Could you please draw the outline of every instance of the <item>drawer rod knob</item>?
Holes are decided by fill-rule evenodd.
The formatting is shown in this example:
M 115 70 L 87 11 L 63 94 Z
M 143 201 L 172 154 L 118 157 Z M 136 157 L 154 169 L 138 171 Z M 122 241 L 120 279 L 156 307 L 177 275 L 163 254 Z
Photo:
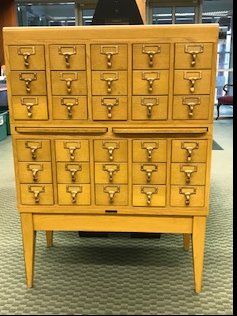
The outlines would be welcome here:
M 188 188 L 181 188 L 179 189 L 179 193 L 184 195 L 185 197 L 185 205 L 188 206 L 190 205 L 190 201 L 191 195 L 196 194 L 196 189 L 194 188 L 190 188 L 186 187 Z
M 115 194 L 120 192 L 120 187 L 116 186 L 105 186 L 103 190 L 103 191 L 109 195 L 109 202 L 112 204 L 114 202 L 114 198 Z
M 158 188 L 156 187 L 142 187 L 141 189 L 141 193 L 146 194 L 147 198 L 147 205 L 149 205 L 150 207 L 151 203 L 151 202 L 153 194 L 157 194 L 158 192 Z
M 45 191 L 45 187 L 35 186 L 29 186 L 28 189 L 28 191 L 34 194 L 34 199 L 36 204 L 39 204 L 40 200 L 40 193 L 46 192 Z

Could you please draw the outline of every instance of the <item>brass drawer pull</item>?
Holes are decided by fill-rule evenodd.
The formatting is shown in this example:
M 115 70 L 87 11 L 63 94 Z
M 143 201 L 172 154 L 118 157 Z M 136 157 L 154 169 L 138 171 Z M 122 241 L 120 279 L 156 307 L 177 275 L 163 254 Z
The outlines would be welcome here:
M 67 186 L 66 188 L 66 192 L 71 194 L 72 202 L 72 204 L 76 204 L 77 200 L 77 196 L 80 192 L 81 194 L 83 190 L 82 186 Z
M 143 72 L 142 75 L 142 80 L 146 80 L 148 83 L 148 92 L 151 93 L 153 92 L 153 88 L 154 82 L 155 80 L 159 80 L 160 78 L 160 73 L 158 72 Z
M 152 154 L 155 149 L 158 149 L 158 143 L 156 142 L 142 142 L 141 144 L 141 148 L 144 149 L 146 149 L 147 153 L 147 157 L 148 161 L 151 161 L 152 157 Z
M 119 104 L 119 98 L 107 98 L 105 97 L 101 99 L 101 104 L 102 106 L 106 106 L 107 108 L 108 113 L 107 115 L 110 120 L 112 117 L 112 110 L 114 106 L 118 106 Z
M 161 52 L 161 48 L 158 44 L 157 46 L 155 45 L 143 45 L 142 49 L 142 53 L 145 54 L 147 54 L 149 59 L 149 66 L 152 67 L 153 67 L 154 59 L 155 55 Z
M 185 45 L 185 53 L 187 53 L 191 55 L 191 65 L 193 68 L 196 64 L 197 54 L 203 53 L 204 50 L 204 46 L 200 44 L 198 45 L 194 45 L 190 44 L 192 45 Z
M 194 172 L 197 172 L 197 166 L 191 165 L 184 165 L 180 167 L 180 171 L 185 173 L 185 176 L 186 184 L 189 184 L 191 180 L 191 177 Z
M 35 47 L 33 46 L 23 46 L 18 48 L 18 55 L 22 55 L 24 60 L 24 64 L 27 69 L 30 65 L 30 63 L 29 59 L 31 55 L 35 55 Z
M 27 166 L 27 170 L 32 172 L 33 182 L 38 182 L 38 175 L 39 171 L 43 171 L 43 165 L 41 164 L 28 164 Z
M 61 105 L 66 106 L 67 110 L 68 118 L 71 119 L 73 115 L 72 111 L 74 106 L 77 106 L 78 104 L 78 99 L 76 98 L 61 98 Z
M 151 205 L 152 196 L 153 194 L 157 194 L 158 192 L 158 188 L 156 187 L 142 187 L 141 189 L 141 193 L 146 194 L 147 198 L 147 205 L 151 206 L 149 205 Z
M 22 97 L 21 100 L 21 104 L 24 106 L 26 106 L 27 111 L 27 115 L 30 119 L 31 117 L 32 119 L 33 113 L 32 114 L 33 106 L 39 105 L 38 104 L 38 98 L 36 97 Z
M 76 47 L 74 46 L 60 46 L 58 49 L 59 54 L 64 56 L 67 69 L 68 68 L 70 68 L 70 58 L 71 56 L 76 54 Z
M 40 200 L 40 193 L 44 193 L 45 191 L 45 187 L 43 186 L 28 186 L 28 190 L 29 192 L 34 194 L 34 199 L 36 204 L 39 204 Z
M 42 143 L 40 142 L 32 141 L 29 141 L 25 142 L 25 147 L 30 149 L 31 151 L 32 159 L 35 160 L 36 160 L 37 156 L 37 150 L 42 148 Z
M 153 107 L 158 105 L 159 103 L 159 99 L 157 98 L 148 98 L 144 97 L 146 98 L 142 98 L 141 103 L 142 106 L 146 106 L 147 108 L 147 118 L 152 118 L 152 111 Z
M 158 166 L 155 164 L 144 164 L 142 165 L 141 166 L 141 171 L 147 172 L 146 173 L 146 179 L 147 183 L 150 183 L 151 181 L 151 179 L 153 172 L 157 172 L 158 170 Z
M 64 142 L 64 148 L 69 150 L 70 158 L 70 160 L 75 160 L 75 152 L 76 150 L 81 148 L 81 146 L 80 142 Z
M 200 105 L 201 103 L 200 97 L 196 97 L 186 98 L 187 97 L 183 98 L 182 103 L 184 105 L 188 106 L 189 110 L 189 114 L 188 112 L 189 118 L 192 118 L 194 114 L 193 111 L 194 113 L 194 108 L 196 105 Z
M 120 170 L 120 166 L 117 164 L 104 164 L 103 167 L 103 171 L 104 171 L 108 172 L 109 178 L 109 182 L 111 183 L 113 182 L 113 178 L 114 174 Z
M 78 80 L 78 76 L 76 72 L 71 72 L 73 73 L 60 73 L 60 79 L 61 81 L 65 81 L 66 83 L 67 90 L 68 94 L 70 94 L 72 90 L 72 82 Z
M 114 155 L 113 157 L 114 151 L 114 150 L 119 148 L 119 143 L 113 142 L 103 142 L 102 148 L 103 146 L 103 148 L 108 150 L 109 158 L 110 161 L 113 161 L 114 159 Z
M 30 72 L 24 73 L 23 72 L 19 74 L 19 78 L 20 80 L 25 82 L 26 92 L 29 93 L 31 92 L 31 88 L 30 86 L 32 81 L 38 80 L 37 79 L 37 74 L 35 73 L 28 73 Z
M 181 144 L 181 148 L 186 150 L 187 152 L 187 161 L 190 162 L 191 162 L 192 158 L 193 149 L 194 150 L 195 150 L 199 148 L 199 144 L 196 142 L 182 142 Z
M 109 195 L 109 202 L 112 204 L 114 202 L 114 198 L 115 194 L 120 192 L 120 187 L 118 186 L 105 186 L 103 189 L 103 191 Z
M 101 54 L 106 55 L 107 60 L 107 64 L 108 68 L 111 68 L 112 66 L 112 57 L 117 54 L 119 53 L 119 47 L 116 45 L 105 45 L 101 46 L 101 52 L 100 52 Z
M 72 182 L 76 182 L 76 176 L 77 172 L 82 171 L 82 165 L 76 164 L 66 164 L 65 166 L 65 170 L 70 172 L 71 176 L 71 180 Z
M 119 74 L 116 72 L 112 73 L 112 72 L 108 73 L 101 73 L 101 80 L 105 81 L 107 85 L 107 92 L 110 94 L 112 91 L 112 84 L 113 82 L 118 80 L 119 78 Z
M 196 81 L 201 79 L 202 78 L 202 74 L 199 70 L 199 72 L 184 72 L 184 78 L 185 80 L 189 80 L 190 86 L 190 92 L 193 93 L 195 92 L 195 87 Z
M 191 195 L 196 194 L 196 188 L 188 187 L 183 187 L 179 189 L 179 193 L 184 195 L 185 197 L 185 202 L 186 206 L 189 206 L 190 204 L 190 199 Z

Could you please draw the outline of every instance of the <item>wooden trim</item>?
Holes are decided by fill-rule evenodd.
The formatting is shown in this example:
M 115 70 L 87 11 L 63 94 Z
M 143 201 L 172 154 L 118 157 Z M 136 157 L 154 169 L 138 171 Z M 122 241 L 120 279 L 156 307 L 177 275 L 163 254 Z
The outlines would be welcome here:
M 16 132 L 24 134 L 51 134 L 49 135 L 56 134 L 64 134 L 62 135 L 69 134 L 96 134 L 103 134 L 107 133 L 108 129 L 109 128 L 97 127 L 82 127 L 78 128 L 74 127 L 65 127 L 58 129 L 59 128 L 47 127 L 40 128 L 38 127 L 17 127 L 15 128 Z
M 204 134 L 208 132 L 208 128 L 193 128 L 189 127 L 189 129 L 183 128 L 171 128 L 173 127 L 166 129 L 168 128 L 112 128 L 113 133 L 116 134 Z

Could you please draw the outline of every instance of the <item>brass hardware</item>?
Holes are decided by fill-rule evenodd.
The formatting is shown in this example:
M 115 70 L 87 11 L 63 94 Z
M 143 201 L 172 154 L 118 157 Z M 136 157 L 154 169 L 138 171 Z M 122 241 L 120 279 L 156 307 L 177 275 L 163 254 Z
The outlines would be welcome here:
M 103 167 L 103 171 L 104 171 L 108 172 L 109 178 L 109 182 L 113 182 L 113 179 L 114 173 L 118 172 L 120 170 L 120 166 L 117 164 L 104 164 Z
M 37 156 L 37 150 L 42 148 L 42 143 L 40 142 L 32 141 L 29 141 L 25 142 L 25 147 L 30 149 L 31 151 L 32 159 L 35 160 L 36 160 Z
M 27 166 L 27 170 L 32 172 L 33 182 L 38 182 L 38 172 L 43 170 L 43 165 L 41 164 L 28 164 Z
M 113 142 L 103 142 L 102 148 L 103 146 L 103 148 L 108 150 L 109 158 L 110 161 L 113 161 L 114 159 L 114 155 L 113 157 L 114 150 L 119 148 L 119 143 Z
M 103 72 L 105 73 L 101 73 L 101 80 L 105 81 L 107 85 L 107 92 L 110 94 L 112 91 L 112 84 L 113 82 L 118 80 L 119 78 L 119 74 L 116 72 L 111 72 L 107 73 Z
M 72 182 L 76 182 L 76 176 L 77 172 L 82 171 L 82 165 L 76 164 L 66 164 L 65 166 L 65 170 L 70 172 L 71 176 L 71 180 Z
M 76 98 L 61 98 L 61 105 L 66 106 L 67 110 L 68 118 L 71 119 L 73 115 L 72 113 L 73 107 L 78 105 L 78 99 Z
M 182 101 L 182 104 L 188 106 L 189 108 L 189 112 L 188 114 L 191 119 L 193 116 L 194 106 L 202 104 L 201 103 L 200 97 L 193 97 L 187 98 L 189 97 L 184 97 Z
M 82 186 L 67 186 L 66 188 L 66 192 L 71 194 L 72 200 L 72 204 L 76 204 L 77 198 L 78 193 L 82 193 L 83 189 Z
M 160 78 L 160 73 L 158 72 L 143 72 L 142 75 L 142 80 L 147 80 L 148 84 L 148 92 L 151 93 L 152 93 L 153 89 L 153 85 L 155 80 L 159 80 Z
M 153 68 L 154 60 L 155 55 L 161 52 L 161 47 L 157 45 L 158 46 L 154 45 L 143 45 L 142 49 L 142 53 L 145 54 L 147 54 L 149 59 L 149 66 Z
M 187 53 L 191 55 L 191 65 L 193 68 L 196 64 L 197 54 L 203 53 L 204 49 L 204 46 L 200 44 L 189 44 L 191 45 L 186 45 L 185 48 L 185 53 Z
M 26 106 L 27 112 L 28 117 L 31 118 L 32 118 L 33 114 L 32 111 L 33 106 L 39 105 L 38 104 L 38 98 L 36 97 L 22 97 L 21 100 L 21 104 L 24 106 Z
M 35 47 L 33 46 L 23 46 L 18 48 L 18 55 L 22 55 L 24 60 L 24 66 L 28 68 L 30 64 L 30 63 L 29 59 L 31 55 L 35 55 Z
M 31 88 L 30 86 L 32 81 L 38 80 L 37 79 L 37 75 L 36 73 L 24 72 L 26 73 L 21 72 L 19 75 L 19 79 L 25 82 L 26 90 L 27 93 L 30 93 L 31 92 Z
M 196 142 L 182 142 L 181 144 L 181 148 L 186 150 L 187 152 L 187 160 L 189 163 L 192 159 L 192 155 L 193 151 L 194 150 L 199 148 L 199 144 Z
M 147 117 L 150 119 L 152 116 L 152 111 L 153 107 L 158 105 L 159 103 L 159 99 L 157 98 L 142 98 L 142 101 L 141 102 L 142 106 L 146 106 L 147 108 Z
M 180 167 L 180 171 L 185 173 L 186 178 L 185 181 L 186 179 L 186 184 L 189 184 L 191 180 L 191 177 L 194 172 L 197 172 L 197 166 L 193 165 L 183 165 Z
M 155 164 L 144 164 L 142 165 L 141 166 L 141 171 L 147 172 L 146 173 L 146 179 L 147 183 L 150 183 L 151 181 L 151 179 L 153 172 L 157 172 L 158 170 L 158 166 Z
M 107 64 L 108 68 L 111 68 L 112 66 L 112 57 L 117 54 L 119 53 L 119 47 L 116 45 L 102 45 L 101 47 L 101 51 L 100 53 L 104 55 L 106 55 L 107 60 Z
M 58 49 L 59 54 L 64 56 L 67 69 L 68 68 L 70 68 L 70 58 L 71 56 L 76 54 L 76 46 L 60 46 Z
M 196 194 L 196 188 L 190 187 L 181 187 L 183 188 L 179 188 L 179 193 L 184 195 L 185 197 L 185 202 L 186 206 L 189 206 L 190 204 L 190 199 L 191 195 Z
M 37 185 L 33 186 L 29 185 L 28 188 L 28 190 L 29 192 L 34 194 L 34 199 L 36 204 L 39 204 L 40 200 L 40 193 L 44 193 L 45 191 L 45 187 L 43 186 L 35 186 Z
M 193 93 L 195 92 L 195 87 L 196 81 L 201 79 L 202 77 L 201 71 L 197 72 L 184 72 L 184 78 L 185 80 L 189 80 L 190 86 L 190 92 Z
M 78 80 L 78 74 L 75 72 L 69 72 L 63 73 L 64 72 L 60 73 L 60 79 L 61 81 L 65 81 L 66 83 L 67 90 L 68 94 L 70 94 L 72 90 L 72 82 Z M 70 77 L 68 76 L 73 75 Z
M 147 204 L 150 205 L 151 205 L 152 196 L 153 194 L 157 194 L 158 192 L 158 188 L 156 187 L 142 187 L 141 189 L 141 193 L 146 194 L 147 198 Z
M 112 110 L 114 106 L 118 106 L 119 104 L 119 98 L 107 98 L 105 97 L 101 99 L 101 104 L 102 106 L 106 106 L 107 107 L 108 115 L 107 113 L 108 118 L 112 119 Z
M 70 158 L 70 160 L 75 160 L 75 152 L 76 150 L 81 148 L 81 146 L 80 142 L 64 142 L 64 148 L 69 150 Z
M 148 157 L 147 155 L 148 162 L 149 161 L 153 160 L 152 159 L 152 153 L 154 149 L 158 149 L 158 143 L 156 142 L 143 142 L 142 141 L 141 146 L 142 149 L 146 149 Z
M 103 190 L 106 194 L 107 192 L 109 196 L 109 202 L 112 204 L 114 202 L 114 198 L 115 194 L 120 192 L 120 187 L 118 186 L 105 186 L 103 189 Z

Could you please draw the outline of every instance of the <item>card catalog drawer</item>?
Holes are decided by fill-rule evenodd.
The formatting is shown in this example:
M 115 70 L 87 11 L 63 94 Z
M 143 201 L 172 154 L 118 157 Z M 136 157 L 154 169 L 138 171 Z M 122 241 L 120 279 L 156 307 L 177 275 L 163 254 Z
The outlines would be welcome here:
M 96 120 L 109 120 L 113 121 L 120 120 L 127 120 L 127 115 L 128 101 L 127 97 L 121 97 L 117 96 L 111 97 L 113 96 L 109 97 L 92 97 L 93 113 L 93 119 Z
M 57 140 L 55 141 L 56 149 L 56 161 L 72 161 L 70 162 L 77 161 L 89 161 L 89 147 L 88 140 L 79 140 L 76 139 L 72 140 Z
M 154 70 L 155 71 L 149 70 L 151 71 L 133 71 L 133 94 L 136 95 L 163 95 L 168 94 L 169 82 L 169 71 L 167 70 L 160 70 L 162 71 Z
M 166 151 L 167 149 L 166 144 L 166 140 L 152 139 L 148 139 L 146 140 L 134 140 L 133 143 L 133 162 L 166 162 L 167 156 Z
M 112 140 L 94 140 L 94 156 L 95 161 L 102 162 L 126 162 L 127 160 L 127 141 L 125 140 L 119 140 L 116 139 Z
M 46 85 L 45 72 L 43 71 L 13 71 L 10 73 L 11 81 L 11 87 L 12 95 L 46 95 Z
M 21 202 L 22 204 L 31 205 L 50 205 L 54 204 L 53 189 L 53 188 L 52 184 L 21 184 L 20 186 Z
M 19 140 L 20 139 L 16 140 L 16 145 L 17 155 L 18 161 L 51 161 L 51 156 L 50 141 L 48 140 L 43 140 L 31 139 Z
M 90 170 L 89 163 L 80 163 L 82 162 L 74 163 L 70 163 L 58 162 L 57 165 L 57 182 L 60 183 L 90 183 Z
M 133 188 L 133 206 L 139 206 L 154 207 L 159 206 L 161 207 L 166 205 L 166 187 L 161 185 L 134 185 Z
M 164 163 L 133 163 L 133 183 L 136 184 L 165 184 L 166 182 L 166 164 Z
M 182 163 L 184 164 L 176 163 L 172 163 L 171 166 L 171 184 L 188 185 L 205 185 L 206 171 L 206 164 L 204 163 Z
M 206 162 L 207 156 L 207 140 L 187 139 L 189 140 L 183 139 L 181 140 L 172 140 L 172 162 Z
M 64 72 L 56 71 L 52 71 L 51 74 L 52 94 L 55 95 L 86 95 L 87 93 L 87 85 L 86 72 L 84 71 L 62 71 Z
M 132 99 L 132 119 L 135 120 L 165 120 L 167 119 L 168 111 L 168 97 L 166 96 L 156 96 L 148 97 L 150 96 L 145 97 L 139 96 L 133 96 Z
M 203 207 L 205 204 L 205 187 L 203 186 L 171 186 L 171 206 L 177 206 L 184 207 L 182 206 L 193 207 Z
M 125 71 L 93 71 L 92 74 L 92 94 L 95 95 L 127 95 L 127 72 Z
M 59 205 L 69 205 L 73 206 L 73 205 L 77 206 L 78 205 L 90 205 L 90 185 L 88 184 L 79 185 L 71 184 L 59 184 L 58 187 L 58 201 Z
M 126 185 L 118 185 L 108 184 L 106 185 L 96 185 L 96 205 L 106 205 L 108 206 L 119 205 L 123 206 L 128 204 L 128 186 Z
M 53 117 L 54 119 L 67 120 L 86 120 L 87 118 L 87 97 L 85 96 L 75 96 L 70 97 L 66 96 L 60 97 L 54 96 L 52 100 L 53 100 Z
M 115 163 L 95 163 L 95 183 L 104 184 L 109 183 L 114 184 L 112 183 L 125 184 L 128 182 L 128 175 L 127 164 L 125 163 L 119 163 L 121 164 Z
M 22 97 L 18 96 L 12 96 L 12 104 L 14 119 L 17 120 L 47 120 L 48 118 L 47 98 L 44 96 L 35 97 L 27 96 Z
M 19 182 L 22 183 L 52 183 L 52 177 L 51 162 L 44 162 L 40 163 L 30 162 L 19 162 L 18 165 L 18 170 Z

